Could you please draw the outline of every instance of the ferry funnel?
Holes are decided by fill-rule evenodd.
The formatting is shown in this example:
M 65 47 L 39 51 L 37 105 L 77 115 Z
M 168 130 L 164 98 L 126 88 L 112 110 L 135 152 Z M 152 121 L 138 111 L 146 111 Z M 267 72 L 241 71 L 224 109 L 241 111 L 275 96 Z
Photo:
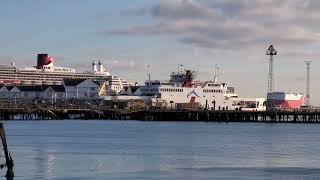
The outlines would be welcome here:
M 100 60 L 99 61 L 99 72 L 102 73 L 104 72 L 104 68 Z
M 92 69 L 93 73 L 96 73 L 97 71 L 97 67 L 94 61 L 93 61 L 92 65 Z

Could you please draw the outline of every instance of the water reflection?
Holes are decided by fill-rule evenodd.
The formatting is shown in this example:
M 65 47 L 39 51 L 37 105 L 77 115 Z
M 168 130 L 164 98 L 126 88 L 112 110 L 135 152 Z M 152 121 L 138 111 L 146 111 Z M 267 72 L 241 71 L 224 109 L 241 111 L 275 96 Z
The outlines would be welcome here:
M 38 147 L 39 149 L 37 155 L 37 160 L 36 164 L 37 168 L 37 174 L 41 175 L 47 179 L 52 179 L 56 178 L 55 173 L 54 175 L 55 161 L 56 157 L 53 151 L 53 150 L 48 149 L 47 147 Z
M 6 180 L 14 180 L 14 177 L 6 177 Z
M 6 131 L 10 148 L 15 158 L 15 180 L 24 179 L 91 179 L 95 180 L 112 179 L 137 179 L 141 180 L 158 179 L 274 179 L 311 179 L 320 176 L 320 125 L 312 125 L 278 124 L 273 126 L 268 124 L 206 123 L 117 121 L 53 121 L 35 122 L 6 122 Z

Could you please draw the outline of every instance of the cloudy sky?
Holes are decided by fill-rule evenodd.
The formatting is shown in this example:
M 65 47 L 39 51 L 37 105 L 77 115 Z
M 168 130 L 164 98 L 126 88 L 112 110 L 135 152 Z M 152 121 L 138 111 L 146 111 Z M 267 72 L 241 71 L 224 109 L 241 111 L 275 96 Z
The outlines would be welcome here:
M 81 71 L 90 69 L 90 63 L 94 60 L 101 59 L 111 73 L 120 75 L 128 80 L 142 82 L 146 79 L 147 65 L 151 65 L 152 78 L 164 80 L 168 78 L 169 73 L 177 70 L 178 64 L 183 64 L 185 68 L 190 68 L 197 71 L 198 79 L 204 80 L 213 79 L 213 68 L 216 64 L 221 68 L 219 79 L 236 87 L 240 96 L 265 96 L 267 89 L 268 58 L 265 53 L 269 45 L 273 44 L 278 51 L 274 64 L 275 68 L 275 90 L 291 92 L 305 92 L 306 70 L 304 60 L 312 60 L 311 75 L 311 102 L 320 105 L 319 82 L 320 72 L 316 70 L 319 65 L 318 59 L 320 55 L 319 49 L 320 31 L 320 0 L 212 0 L 118 0 L 57 0 L 53 1 L 37 0 L 13 1 L 1 1 L 0 12 L 0 60 L 1 64 L 9 64 L 13 59 L 20 67 L 35 65 L 37 53 L 48 53 L 55 57 L 57 65 L 74 67 Z

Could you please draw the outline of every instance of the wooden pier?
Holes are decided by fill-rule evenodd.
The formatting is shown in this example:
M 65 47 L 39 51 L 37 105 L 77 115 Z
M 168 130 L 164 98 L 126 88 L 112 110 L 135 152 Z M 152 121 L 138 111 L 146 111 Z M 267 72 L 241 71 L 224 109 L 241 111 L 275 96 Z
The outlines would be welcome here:
M 154 121 L 193 121 L 216 122 L 254 122 L 277 123 L 320 123 L 320 111 L 282 111 L 278 110 L 266 111 L 236 111 L 230 110 L 226 111 L 196 110 L 181 110 L 159 109 L 139 109 L 135 110 L 123 109 L 110 109 L 101 107 L 87 108 L 74 108 L 60 108 L 57 107 L 53 108 L 0 108 L 0 120 L 56 120 L 79 119 L 84 119 L 88 120 L 92 119 L 111 120 L 131 120 Z
M 154 120 L 157 121 L 195 121 L 218 122 L 254 122 L 277 123 L 320 123 L 320 112 L 312 111 L 314 112 L 300 111 L 247 111 L 187 111 L 149 111 L 133 112 L 133 119 L 149 120 L 150 121 Z

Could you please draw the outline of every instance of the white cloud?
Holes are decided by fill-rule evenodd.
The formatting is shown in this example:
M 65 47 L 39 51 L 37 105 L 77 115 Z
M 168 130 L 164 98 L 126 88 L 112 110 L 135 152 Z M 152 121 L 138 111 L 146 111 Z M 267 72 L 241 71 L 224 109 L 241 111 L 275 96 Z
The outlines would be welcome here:
M 115 70 L 126 69 L 130 69 L 135 68 L 137 67 L 137 63 L 135 61 L 131 60 L 108 60 L 103 63 L 105 64 L 110 68 Z
M 108 33 L 115 35 L 139 35 L 143 36 L 150 35 L 161 35 L 175 38 L 179 42 L 190 45 L 197 48 L 209 49 L 213 51 L 243 50 L 260 47 L 261 50 L 265 49 L 269 43 L 274 43 L 283 47 L 301 46 L 308 45 L 319 42 L 319 33 L 320 27 L 315 26 L 320 19 L 320 13 L 318 9 L 320 6 L 320 2 L 316 0 L 259 0 L 255 1 L 249 0 L 223 0 L 211 1 L 173 0 L 168 1 L 163 1 L 153 6 L 149 11 L 143 11 L 154 19 L 152 23 L 145 25 L 139 25 L 122 29 L 116 29 Z
M 185 64 L 192 63 L 190 59 L 214 59 L 210 61 L 205 61 L 199 64 L 207 67 L 201 67 L 194 63 L 192 67 L 201 71 L 200 75 L 206 79 L 210 77 L 207 69 L 212 62 L 227 65 L 226 69 L 234 69 L 221 76 L 237 87 L 240 95 L 256 96 L 264 94 L 266 89 L 267 71 L 268 66 L 265 51 L 273 43 L 278 51 L 278 55 L 275 60 L 275 85 L 277 90 L 284 90 L 291 89 L 291 91 L 304 92 L 305 64 L 302 62 L 308 59 L 313 61 L 312 67 L 319 65 L 318 61 L 320 54 L 318 53 L 320 36 L 320 29 L 318 25 L 320 18 L 320 0 L 314 0 L 201 0 L 162 0 L 156 4 L 137 10 L 136 15 L 145 15 L 149 21 L 130 21 L 138 23 L 124 28 L 114 29 L 106 34 L 117 36 L 129 36 L 133 38 L 143 36 L 161 36 L 188 46 L 193 51 L 194 57 L 186 57 L 191 52 L 186 52 L 179 56 L 169 52 L 168 58 L 186 62 Z M 312 78 L 314 83 L 320 77 L 318 71 L 312 69 Z M 319 86 L 314 85 L 312 93 L 319 91 Z M 311 96 L 315 99 L 320 99 L 319 95 L 315 93 Z M 130 19 L 134 18 L 134 14 L 130 14 Z M 161 72 L 169 70 L 162 68 Z

